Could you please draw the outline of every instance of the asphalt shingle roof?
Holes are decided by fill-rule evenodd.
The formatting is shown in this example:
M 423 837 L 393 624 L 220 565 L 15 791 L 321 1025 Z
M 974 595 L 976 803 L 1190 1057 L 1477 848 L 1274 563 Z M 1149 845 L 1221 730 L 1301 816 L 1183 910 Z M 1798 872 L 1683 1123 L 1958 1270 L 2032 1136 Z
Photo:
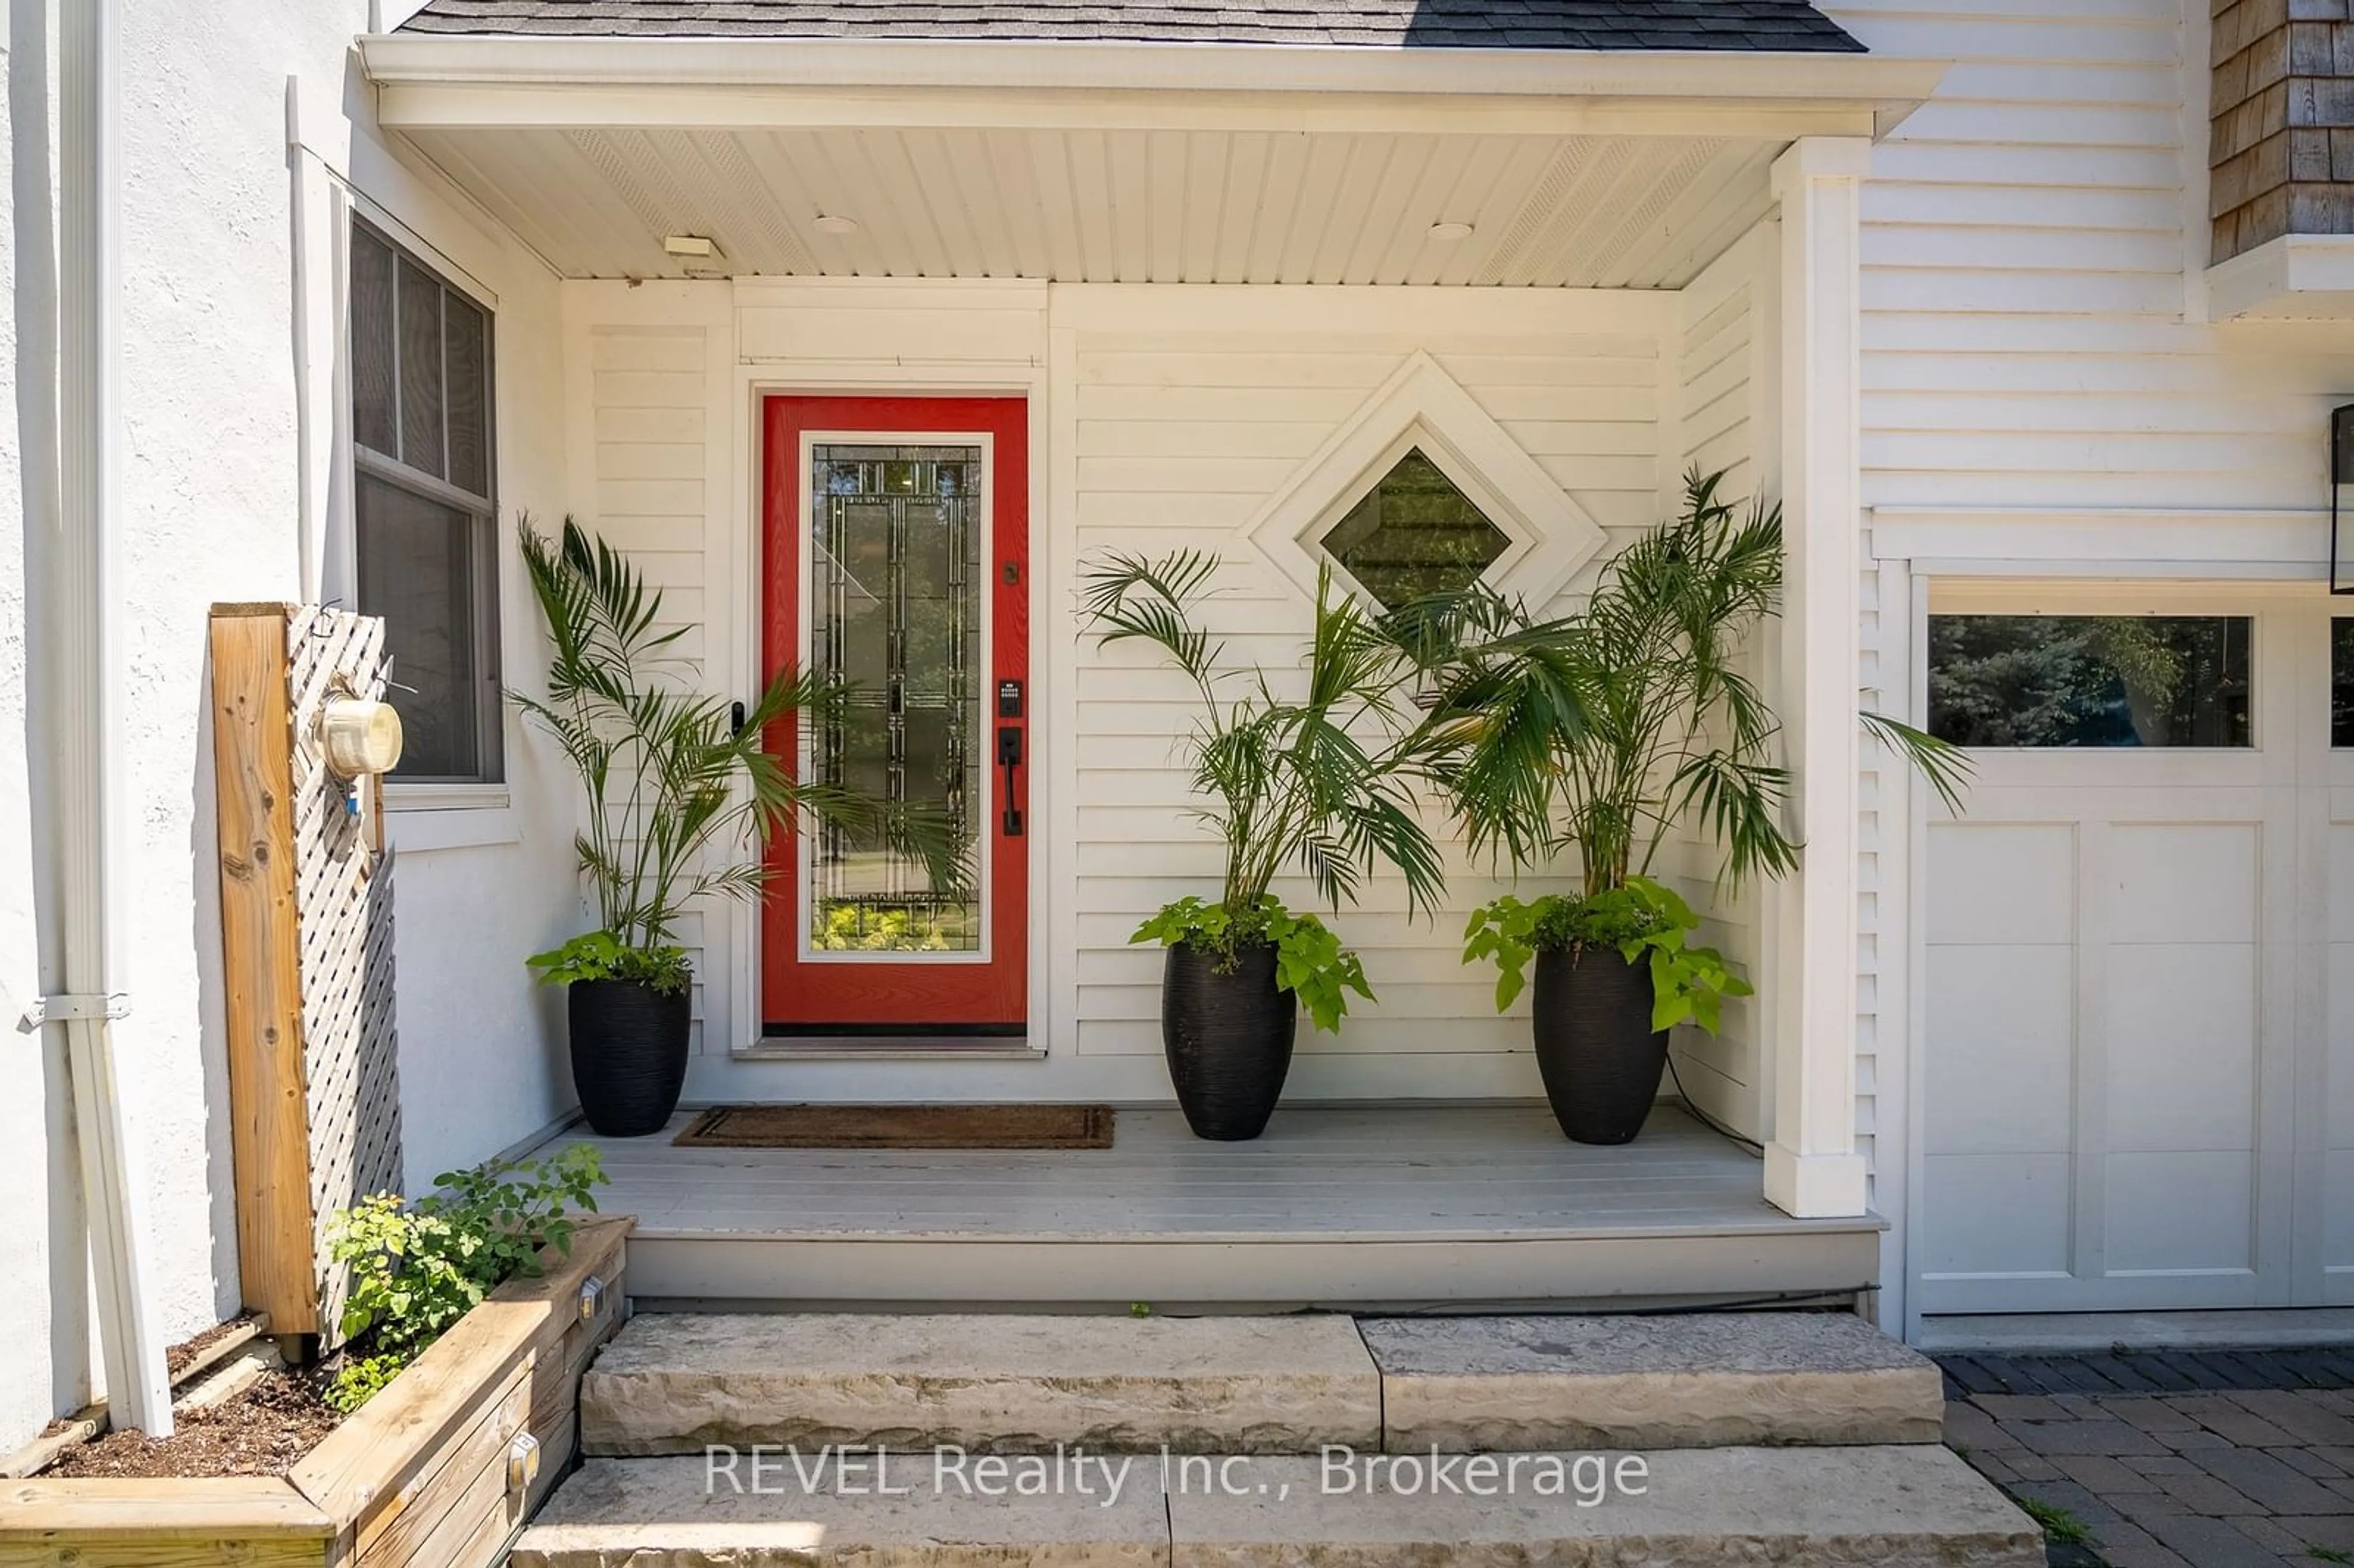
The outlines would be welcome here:
M 446 35 L 660 37 L 921 37 L 1022 41 L 1173 42 L 1584 50 L 1861 51 L 1858 42 L 1805 0 L 432 0 L 399 30 Z

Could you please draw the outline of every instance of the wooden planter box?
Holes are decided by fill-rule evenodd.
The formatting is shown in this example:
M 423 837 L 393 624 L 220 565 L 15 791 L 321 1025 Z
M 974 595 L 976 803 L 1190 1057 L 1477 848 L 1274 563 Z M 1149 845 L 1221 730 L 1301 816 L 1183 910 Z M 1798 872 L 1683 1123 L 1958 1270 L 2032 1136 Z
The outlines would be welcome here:
M 571 1254 L 543 1253 L 544 1276 L 504 1284 L 300 1462 L 287 1478 L 27 1480 L 0 1484 L 0 1567 L 193 1568 L 202 1563 L 261 1568 L 316 1564 L 330 1568 L 488 1568 L 502 1558 L 514 1531 L 561 1478 L 576 1448 L 578 1387 L 591 1353 L 619 1325 L 624 1297 L 625 1237 L 634 1222 L 620 1217 L 580 1226 Z M 540 1471 L 527 1492 L 509 1487 L 509 1451 L 515 1436 L 528 1431 L 540 1443 Z M 606 1286 L 595 1317 L 581 1317 L 582 1286 L 593 1276 Z

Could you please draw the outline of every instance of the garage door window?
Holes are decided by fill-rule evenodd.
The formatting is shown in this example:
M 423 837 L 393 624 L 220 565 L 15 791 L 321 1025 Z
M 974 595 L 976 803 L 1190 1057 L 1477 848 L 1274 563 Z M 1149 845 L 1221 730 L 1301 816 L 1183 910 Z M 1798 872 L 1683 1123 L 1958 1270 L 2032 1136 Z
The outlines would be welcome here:
M 1940 737 L 1966 747 L 2014 748 L 2247 747 L 2253 744 L 2250 715 L 2252 618 L 2233 616 L 2059 616 L 1966 614 L 1931 616 L 1929 626 L 1929 728 Z M 2338 711 L 2340 745 L 2354 744 L 2354 697 L 2341 672 Z M 2348 641 L 2341 635 L 2339 670 L 2347 670 Z

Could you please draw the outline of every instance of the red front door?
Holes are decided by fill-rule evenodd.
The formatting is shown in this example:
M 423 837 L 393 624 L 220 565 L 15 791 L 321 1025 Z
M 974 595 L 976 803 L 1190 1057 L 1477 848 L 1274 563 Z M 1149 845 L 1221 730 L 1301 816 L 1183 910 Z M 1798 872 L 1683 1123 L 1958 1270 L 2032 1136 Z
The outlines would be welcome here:
M 1026 405 L 1021 398 L 772 397 L 764 407 L 765 670 L 800 665 L 841 678 L 852 694 L 838 722 L 781 726 L 772 745 L 797 773 L 924 811 L 947 825 L 973 870 L 967 888 L 935 887 L 922 866 L 872 838 L 822 826 L 775 840 L 763 928 L 763 1017 L 769 1035 L 1022 1034 L 1026 1023 L 1029 725 Z

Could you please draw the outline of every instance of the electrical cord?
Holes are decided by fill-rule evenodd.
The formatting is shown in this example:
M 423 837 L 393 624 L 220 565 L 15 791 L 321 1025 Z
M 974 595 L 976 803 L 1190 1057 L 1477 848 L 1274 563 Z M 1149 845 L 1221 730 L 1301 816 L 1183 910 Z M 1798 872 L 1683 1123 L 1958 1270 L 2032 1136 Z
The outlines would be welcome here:
M 1721 1136 L 1740 1147 L 1754 1159 L 1763 1160 L 1764 1147 L 1762 1143 L 1740 1134 L 1699 1107 L 1682 1084 L 1670 1052 L 1667 1060 L 1668 1068 L 1676 1088 L 1679 1099 L 1687 1112 Z

